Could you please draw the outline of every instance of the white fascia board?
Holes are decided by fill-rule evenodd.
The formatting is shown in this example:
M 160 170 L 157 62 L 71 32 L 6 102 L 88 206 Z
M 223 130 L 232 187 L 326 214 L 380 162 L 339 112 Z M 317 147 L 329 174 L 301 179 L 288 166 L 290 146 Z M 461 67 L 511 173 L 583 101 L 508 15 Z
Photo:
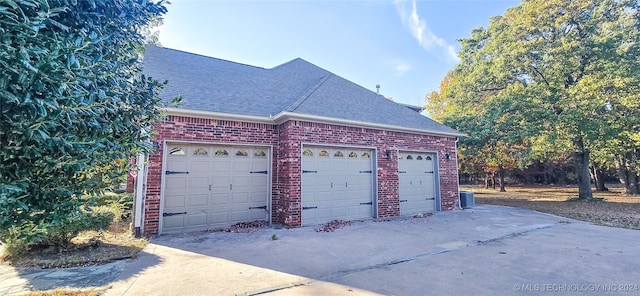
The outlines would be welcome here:
M 403 127 L 399 126 L 374 123 L 350 120 L 328 117 L 313 115 L 288 112 L 282 112 L 273 117 L 278 125 L 279 124 L 289 120 L 297 120 L 306 121 L 329 124 L 334 124 L 365 128 L 375 129 L 399 132 L 422 134 L 437 135 L 451 137 L 466 137 L 467 135 L 463 133 L 451 133 L 439 131 Z
M 190 109 L 176 108 L 166 108 L 167 114 L 170 115 L 176 116 L 195 117 L 200 118 L 215 119 L 237 121 L 250 122 L 255 123 L 276 124 L 273 119 L 274 118 L 268 117 L 236 114 L 216 112 L 195 110 Z
M 451 133 L 439 131 L 411 128 L 398 126 L 358 121 L 298 113 L 288 112 L 282 112 L 270 117 L 246 115 L 195 110 L 179 108 L 166 108 L 168 115 L 205 118 L 261 123 L 277 125 L 290 120 L 297 120 L 328 124 L 344 125 L 348 126 L 375 129 L 399 132 L 422 134 L 437 135 L 451 137 L 466 137 L 467 135 L 463 133 Z

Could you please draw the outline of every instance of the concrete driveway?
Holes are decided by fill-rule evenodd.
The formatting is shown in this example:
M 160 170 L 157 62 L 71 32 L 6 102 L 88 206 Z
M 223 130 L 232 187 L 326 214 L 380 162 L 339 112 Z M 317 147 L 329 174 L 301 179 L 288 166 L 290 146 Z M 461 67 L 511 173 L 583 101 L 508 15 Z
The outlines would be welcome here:
M 468 210 L 438 213 L 430 217 L 402 219 L 380 222 L 357 222 L 331 233 L 315 232 L 313 228 L 287 229 L 262 229 L 252 233 L 202 233 L 160 237 L 152 241 L 137 260 L 127 266 L 105 295 L 372 295 L 514 295 L 571 295 L 586 294 L 634 295 L 640 293 L 640 231 L 605 227 L 522 209 L 483 205 Z

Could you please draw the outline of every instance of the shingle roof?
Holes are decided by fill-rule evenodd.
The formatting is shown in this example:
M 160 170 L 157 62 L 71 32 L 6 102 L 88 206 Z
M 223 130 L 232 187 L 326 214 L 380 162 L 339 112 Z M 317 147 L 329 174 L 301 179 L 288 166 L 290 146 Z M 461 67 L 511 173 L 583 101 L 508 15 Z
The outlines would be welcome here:
M 380 95 L 299 58 L 270 69 L 262 68 L 175 50 L 148 45 L 144 59 L 144 73 L 160 81 L 169 80 L 161 96 L 168 101 L 179 95 L 183 96 L 183 103 L 178 107 L 193 110 L 268 117 L 287 112 L 393 126 L 449 134 L 461 134 L 455 130 L 434 121 L 404 106 L 388 100 Z

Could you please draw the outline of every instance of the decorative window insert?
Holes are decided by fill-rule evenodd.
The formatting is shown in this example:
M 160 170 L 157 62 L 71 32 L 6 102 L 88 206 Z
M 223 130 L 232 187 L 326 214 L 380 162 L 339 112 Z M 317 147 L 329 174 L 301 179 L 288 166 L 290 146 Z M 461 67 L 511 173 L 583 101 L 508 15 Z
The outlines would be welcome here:
M 334 157 L 344 157 L 344 154 L 340 151 L 338 151 L 334 153 Z
M 327 151 L 323 150 L 319 152 L 319 156 L 324 157 L 328 157 L 329 155 L 329 153 Z
M 266 153 L 262 150 L 257 150 L 254 154 L 254 156 L 259 157 L 266 157 Z
M 359 155 L 355 152 L 350 152 L 348 156 L 350 158 L 357 158 L 358 156 Z
M 409 155 L 405 158 L 408 160 L 413 160 L 413 157 L 410 155 Z
M 208 155 L 208 150 L 203 148 L 198 148 L 193 151 L 193 155 L 198 156 L 204 156 Z
M 423 158 L 423 157 L 419 155 L 419 156 L 416 157 L 416 160 L 422 160 Z
M 224 149 L 220 149 L 215 152 L 215 156 L 228 156 L 228 151 Z
M 313 156 L 313 154 L 312 150 L 308 149 L 307 149 L 303 151 L 303 156 Z
M 430 161 L 432 160 L 431 156 L 427 156 L 426 155 L 425 160 Z
M 248 152 L 246 150 L 242 149 L 241 150 L 237 150 L 236 154 L 234 155 L 239 156 L 248 156 Z
M 365 152 L 360 156 L 363 158 L 370 158 L 370 154 L 366 152 Z
M 169 155 L 186 155 L 186 153 L 184 149 L 182 148 L 174 148 L 170 150 Z

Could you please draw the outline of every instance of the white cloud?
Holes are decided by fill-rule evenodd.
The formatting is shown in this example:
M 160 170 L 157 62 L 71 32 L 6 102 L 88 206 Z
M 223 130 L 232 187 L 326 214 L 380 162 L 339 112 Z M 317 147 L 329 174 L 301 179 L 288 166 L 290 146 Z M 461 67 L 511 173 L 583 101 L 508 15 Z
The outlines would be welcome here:
M 395 75 L 397 76 L 401 76 L 412 69 L 413 68 L 410 64 L 402 62 L 400 62 L 395 65 Z
M 449 44 L 448 42 L 434 34 L 429 27 L 424 19 L 421 19 L 417 11 L 416 4 L 416 0 L 412 0 L 410 9 L 406 6 L 407 1 L 401 0 L 394 0 L 394 3 L 404 25 L 423 48 L 428 51 L 441 50 L 442 52 L 450 62 L 459 62 L 454 46 Z

